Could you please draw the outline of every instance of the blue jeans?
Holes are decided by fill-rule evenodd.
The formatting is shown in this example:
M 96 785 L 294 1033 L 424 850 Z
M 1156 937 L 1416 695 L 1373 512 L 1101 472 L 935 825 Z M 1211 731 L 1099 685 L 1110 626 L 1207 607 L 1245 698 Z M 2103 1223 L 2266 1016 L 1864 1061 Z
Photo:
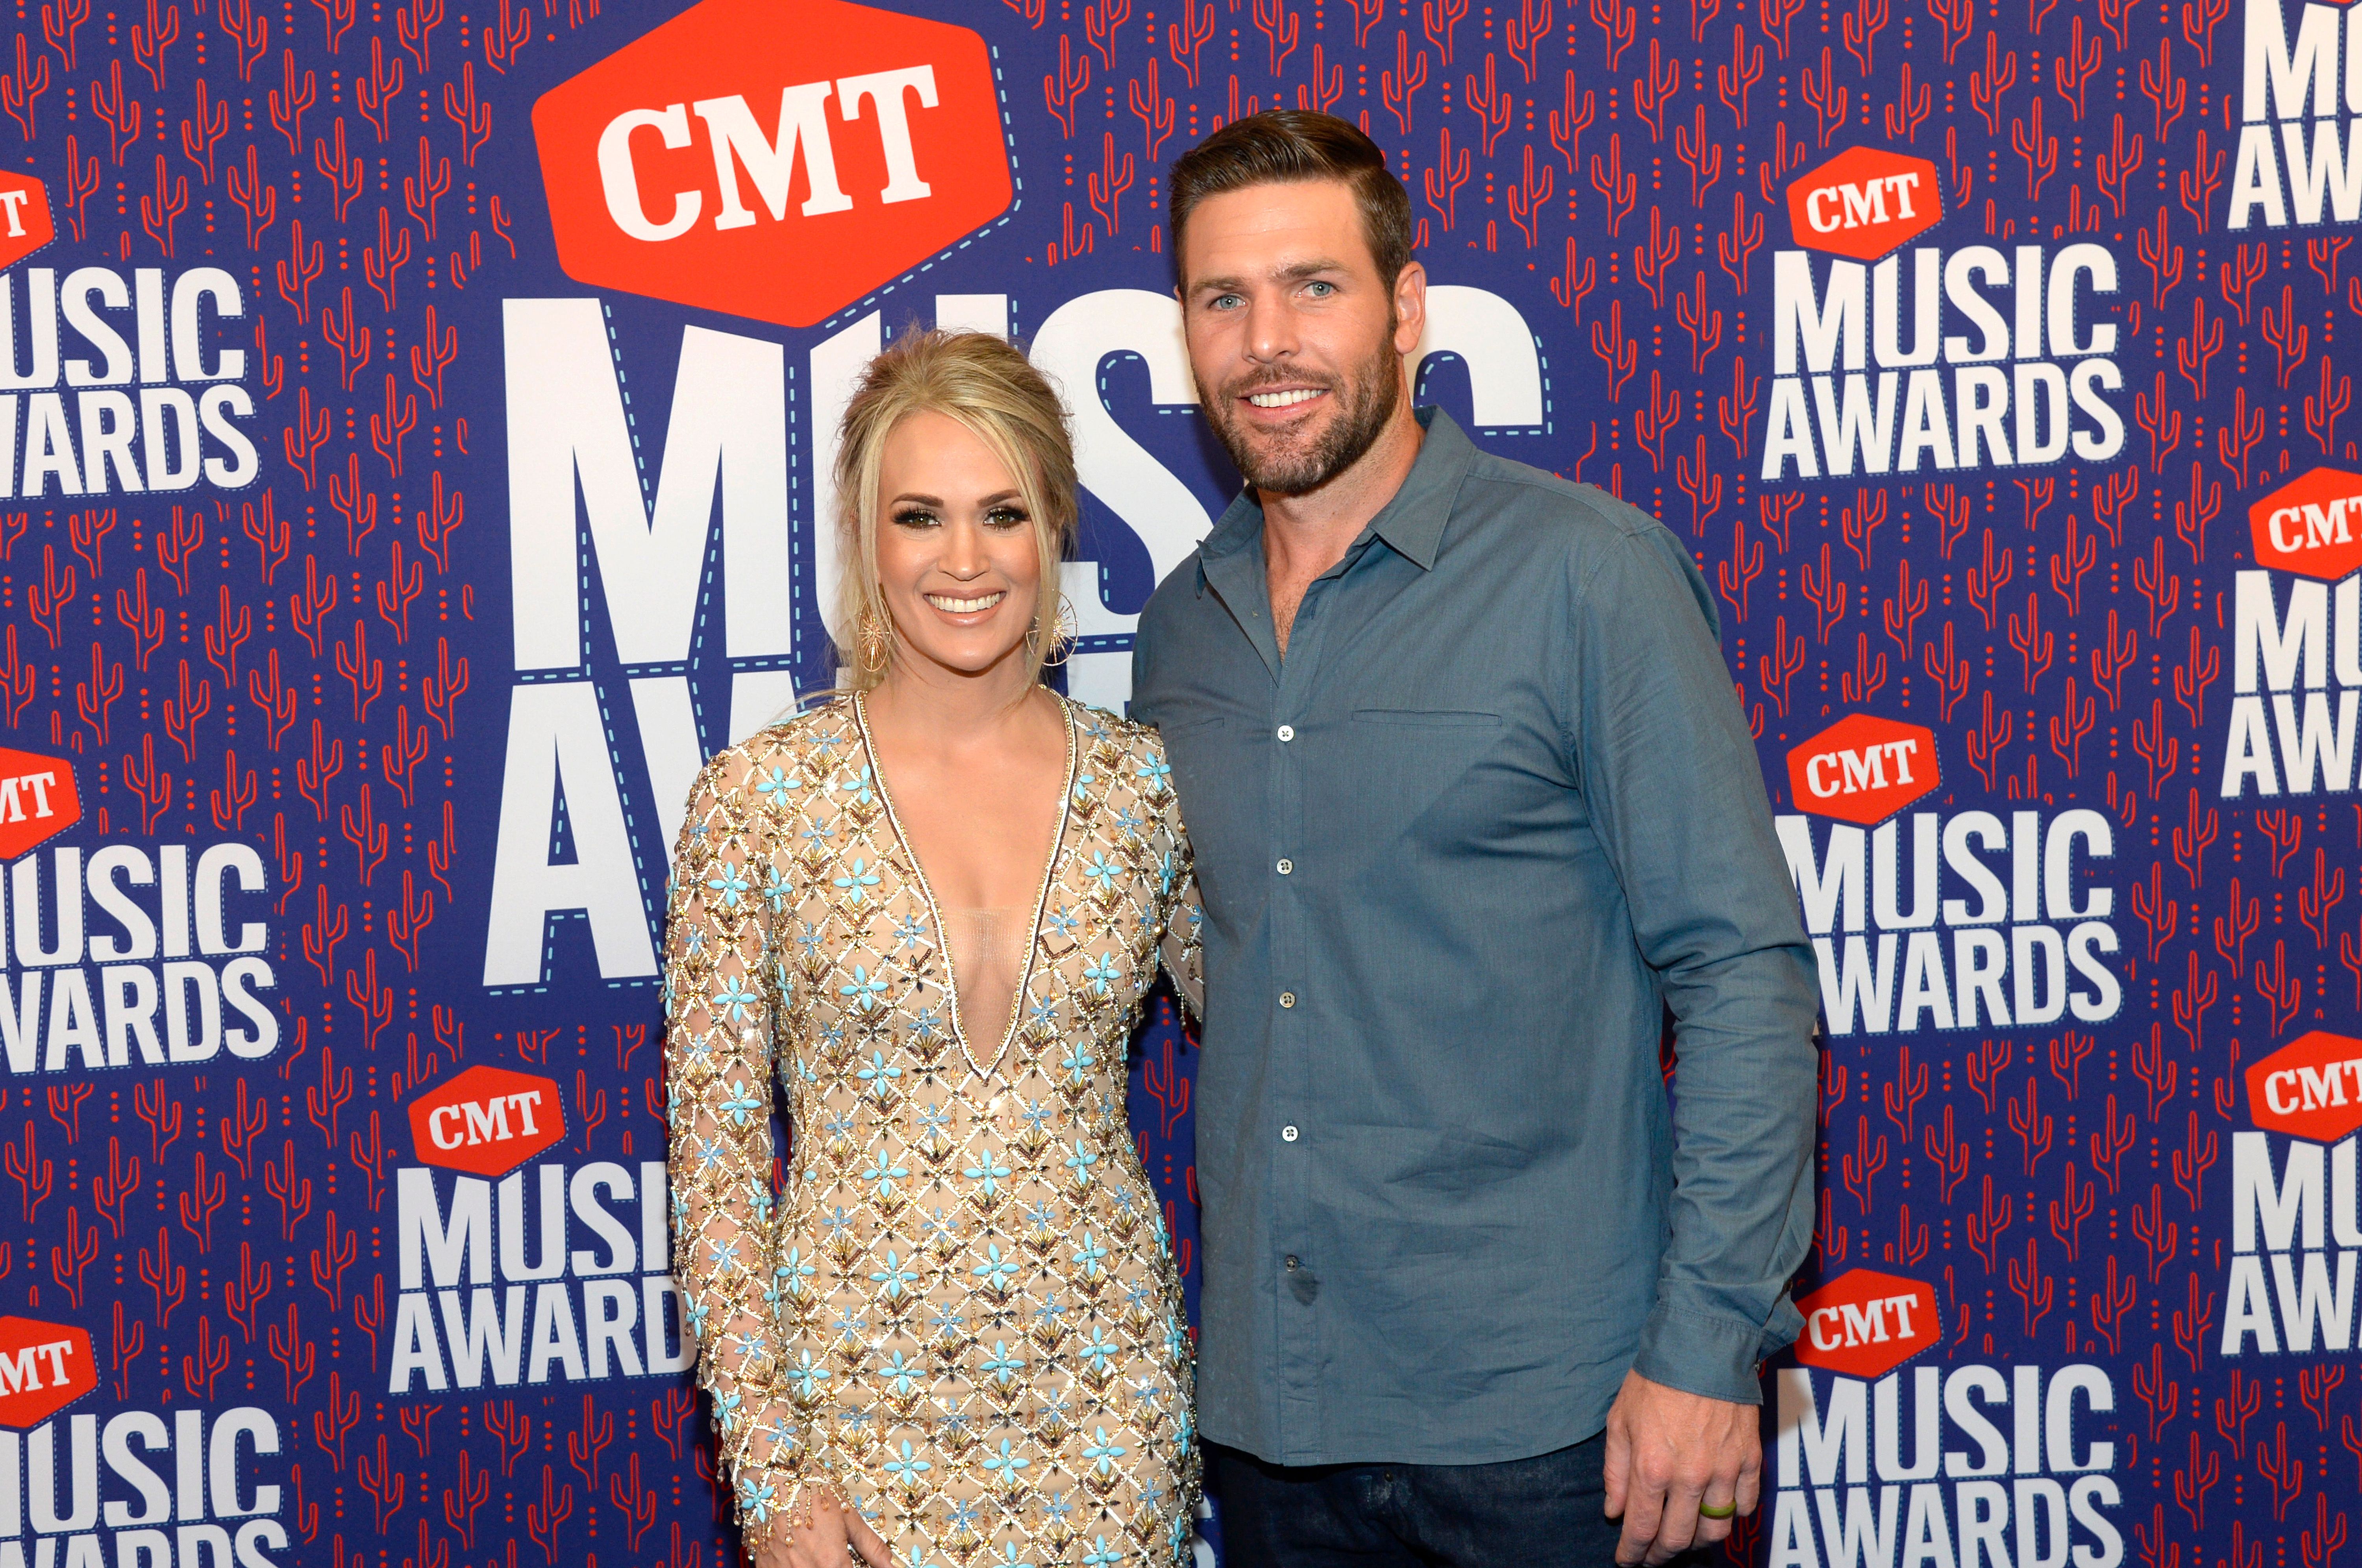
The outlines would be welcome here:
M 1482 1465 L 1350 1464 L 1311 1467 L 1282 1467 L 1216 1444 L 1206 1449 L 1210 1490 L 1216 1495 L 1224 1564 L 1232 1568 L 1612 1568 L 1621 1524 L 1603 1515 L 1605 1434 L 1536 1457 Z M 1683 1564 L 1704 1563 L 1708 1554 L 1695 1551 L 1677 1560 Z

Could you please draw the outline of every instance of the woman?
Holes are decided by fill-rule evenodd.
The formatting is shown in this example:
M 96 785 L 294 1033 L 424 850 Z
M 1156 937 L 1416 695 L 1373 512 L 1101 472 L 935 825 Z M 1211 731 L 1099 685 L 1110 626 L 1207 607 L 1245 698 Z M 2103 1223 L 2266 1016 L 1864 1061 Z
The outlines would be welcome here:
M 1057 395 L 1013 348 L 983 334 L 911 335 L 874 361 L 846 411 L 838 468 L 851 691 L 721 754 L 701 775 L 674 863 L 667 974 L 676 1259 L 743 1526 L 763 1568 L 1005 1565 L 1172 1563 L 1181 1559 L 1198 1491 L 1191 1362 L 1177 1272 L 1124 1115 L 1125 1044 L 1161 955 L 1196 1000 L 1198 911 L 1187 843 L 1154 733 L 1068 701 L 1040 682 L 1044 651 L 1059 642 L 1057 569 L 1076 523 L 1074 462 Z M 794 1135 L 784 1192 L 773 1194 L 770 1077 L 776 1071 Z

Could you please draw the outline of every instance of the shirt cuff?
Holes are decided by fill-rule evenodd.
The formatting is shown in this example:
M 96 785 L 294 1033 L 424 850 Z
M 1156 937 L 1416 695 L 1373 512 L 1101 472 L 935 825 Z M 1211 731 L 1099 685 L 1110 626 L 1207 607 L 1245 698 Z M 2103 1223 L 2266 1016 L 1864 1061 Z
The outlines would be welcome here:
M 1760 1360 L 1793 1343 L 1802 1327 L 1802 1319 L 1784 1292 L 1775 1306 L 1769 1322 L 1760 1326 L 1739 1319 L 1682 1309 L 1659 1301 L 1644 1328 L 1633 1369 L 1652 1382 L 1705 1397 L 1748 1405 L 1761 1404 Z

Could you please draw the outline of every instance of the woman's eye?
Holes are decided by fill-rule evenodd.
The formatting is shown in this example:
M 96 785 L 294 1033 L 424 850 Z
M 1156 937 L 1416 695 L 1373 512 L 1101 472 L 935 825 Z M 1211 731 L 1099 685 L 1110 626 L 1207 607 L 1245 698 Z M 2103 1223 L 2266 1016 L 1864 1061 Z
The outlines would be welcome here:
M 915 508 L 899 510 L 894 515 L 893 521 L 903 527 L 919 528 L 933 526 L 938 521 L 932 512 Z
M 1013 507 L 1001 507 L 994 509 L 987 514 L 986 520 L 988 525 L 1000 528 L 1012 528 L 1025 525 L 1029 520 L 1025 513 Z

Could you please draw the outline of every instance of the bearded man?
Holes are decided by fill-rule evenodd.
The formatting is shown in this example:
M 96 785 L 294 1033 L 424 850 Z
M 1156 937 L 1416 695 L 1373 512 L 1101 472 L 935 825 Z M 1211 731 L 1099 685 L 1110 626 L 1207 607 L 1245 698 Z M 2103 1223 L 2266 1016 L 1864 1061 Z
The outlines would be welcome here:
M 1750 738 L 1720 655 L 1715 601 L 1683 546 L 1633 506 L 1479 449 L 1440 409 L 1413 407 L 1405 362 L 1427 324 L 1407 194 L 1366 135 L 1332 116 L 1286 110 L 1239 119 L 1178 160 L 1169 191 L 1185 337 L 1207 416 L 1246 483 L 1198 550 L 1160 586 L 1141 619 L 1134 711 L 1163 729 L 1203 892 L 1208 991 L 1196 1117 L 1204 1251 L 1198 1418 L 1233 1566 L 1661 1563 L 1723 1540 L 1760 1494 L 1759 1361 L 1795 1337 L 1788 1286 L 1814 1223 L 1815 977 Z M 1669 1012 L 1677 1069 L 1669 1093 L 1659 1050 Z

